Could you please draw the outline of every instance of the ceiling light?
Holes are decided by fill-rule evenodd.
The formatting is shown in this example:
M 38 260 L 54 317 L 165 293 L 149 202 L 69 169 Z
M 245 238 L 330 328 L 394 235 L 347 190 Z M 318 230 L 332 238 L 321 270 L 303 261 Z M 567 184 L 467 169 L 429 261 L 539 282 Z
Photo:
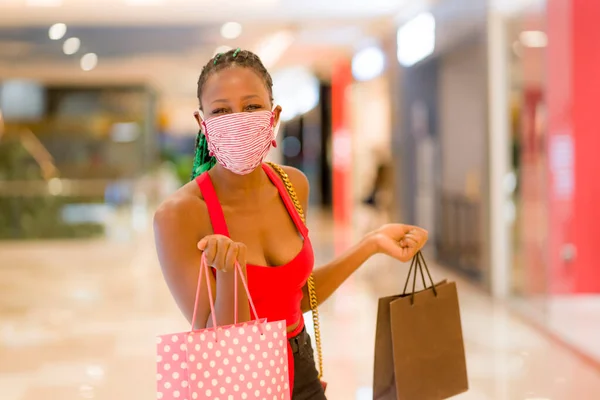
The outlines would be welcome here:
M 57 23 L 53 25 L 52 25 L 49 30 L 49 38 L 52 40 L 59 40 L 63 38 L 67 31 L 67 27 L 66 24 L 62 23 Z
M 397 57 L 402 66 L 409 67 L 415 64 L 429 56 L 434 52 L 435 48 L 436 24 L 434 16 L 430 13 L 421 13 L 398 29 L 397 34 Z
M 261 59 L 261 60 L 267 69 L 272 68 L 287 49 L 290 47 L 294 40 L 294 35 L 288 31 L 281 31 L 267 38 L 259 43 L 256 53 Z
M 273 95 L 276 103 L 282 106 L 283 111 L 281 117 L 283 121 L 288 121 L 298 116 L 308 112 L 317 106 L 320 100 L 320 83 L 318 78 L 314 75 L 310 69 L 303 67 L 295 67 L 277 71 L 273 76 Z
M 383 52 L 379 47 L 371 46 L 360 51 L 353 57 L 352 64 L 352 69 L 353 75 L 356 80 L 363 81 L 374 79 L 382 73 L 385 67 L 385 57 Z
M 228 46 L 224 45 L 223 46 L 219 46 L 219 47 L 215 49 L 213 56 L 220 53 L 225 53 L 231 50 L 232 48 Z
M 542 48 L 546 47 L 548 43 L 548 39 L 546 33 L 542 31 L 524 31 L 519 35 L 519 39 L 523 46 L 531 48 Z
M 63 52 L 67 55 L 72 55 L 78 52 L 80 48 L 81 43 L 80 39 L 76 38 L 77 37 L 73 37 L 66 40 L 63 45 Z
M 80 65 L 81 65 L 82 70 L 86 71 L 90 71 L 94 69 L 97 65 L 98 61 L 98 56 L 94 53 L 86 53 L 81 59 Z
M 242 31 L 242 25 L 236 22 L 229 22 L 224 24 L 221 28 L 221 34 L 224 38 L 229 39 L 235 39 L 239 37 L 241 35 Z

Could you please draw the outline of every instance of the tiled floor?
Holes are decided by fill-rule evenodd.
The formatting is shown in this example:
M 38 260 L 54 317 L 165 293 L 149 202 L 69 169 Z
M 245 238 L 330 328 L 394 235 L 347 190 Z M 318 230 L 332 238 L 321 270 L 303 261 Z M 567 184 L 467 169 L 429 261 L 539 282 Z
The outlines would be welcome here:
M 0 244 L 0 400 L 65 400 L 88 399 L 115 400 L 146 400 L 155 398 L 155 334 L 187 329 L 164 284 L 155 258 L 151 233 L 147 232 L 128 243 L 98 241 L 80 242 Z M 459 287 L 471 389 L 468 393 L 457 398 L 465 400 L 600 400 L 600 373 L 586 365 L 566 350 L 544 337 L 474 288 L 441 269 L 435 267 L 434 276 L 456 279 Z M 356 274 L 322 309 L 326 375 L 330 400 L 369 400 L 372 377 L 376 302 L 378 297 L 399 292 L 408 268 L 378 256 Z M 332 256 L 331 231 L 322 218 L 312 225 L 313 243 L 320 243 L 317 249 L 318 260 L 322 263 Z

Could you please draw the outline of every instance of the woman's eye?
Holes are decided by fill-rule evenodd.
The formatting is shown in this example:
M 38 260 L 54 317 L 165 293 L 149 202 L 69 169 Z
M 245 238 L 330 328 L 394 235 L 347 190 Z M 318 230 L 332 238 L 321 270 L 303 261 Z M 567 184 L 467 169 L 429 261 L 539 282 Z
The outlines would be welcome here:
M 261 109 L 262 107 L 261 105 L 255 104 L 251 104 L 246 107 L 246 110 L 252 111 L 253 110 Z
M 221 109 L 216 109 L 211 112 L 212 115 L 216 115 L 225 113 L 227 110 L 223 108 L 219 108 Z

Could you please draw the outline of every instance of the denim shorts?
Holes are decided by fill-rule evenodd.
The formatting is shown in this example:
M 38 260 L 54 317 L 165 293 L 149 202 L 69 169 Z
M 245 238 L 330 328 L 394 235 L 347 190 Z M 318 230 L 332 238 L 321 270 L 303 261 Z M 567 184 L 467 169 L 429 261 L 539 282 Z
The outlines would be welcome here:
M 289 340 L 293 355 L 294 363 L 294 383 L 293 387 L 292 400 L 326 400 L 324 391 L 318 376 L 318 372 L 316 368 L 313 349 L 311 343 L 311 339 L 304 328 L 301 333 Z

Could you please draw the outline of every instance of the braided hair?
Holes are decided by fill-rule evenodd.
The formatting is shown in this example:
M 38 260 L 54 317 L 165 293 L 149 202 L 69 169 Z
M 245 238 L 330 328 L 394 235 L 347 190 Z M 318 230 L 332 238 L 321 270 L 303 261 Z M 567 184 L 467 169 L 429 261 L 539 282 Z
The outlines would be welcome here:
M 256 54 L 246 50 L 242 50 L 238 48 L 224 53 L 220 53 L 214 56 L 203 68 L 197 84 L 197 97 L 199 102 L 200 110 L 203 110 L 201 101 L 202 93 L 205 83 L 211 75 L 224 69 L 235 67 L 239 67 L 248 68 L 254 71 L 263 80 L 272 102 L 272 89 L 273 83 L 272 78 L 260 59 Z M 204 172 L 210 170 L 216 163 L 215 157 L 211 156 L 208 149 L 208 144 L 205 135 L 200 131 L 197 136 L 195 146 L 195 152 L 191 181 Z

